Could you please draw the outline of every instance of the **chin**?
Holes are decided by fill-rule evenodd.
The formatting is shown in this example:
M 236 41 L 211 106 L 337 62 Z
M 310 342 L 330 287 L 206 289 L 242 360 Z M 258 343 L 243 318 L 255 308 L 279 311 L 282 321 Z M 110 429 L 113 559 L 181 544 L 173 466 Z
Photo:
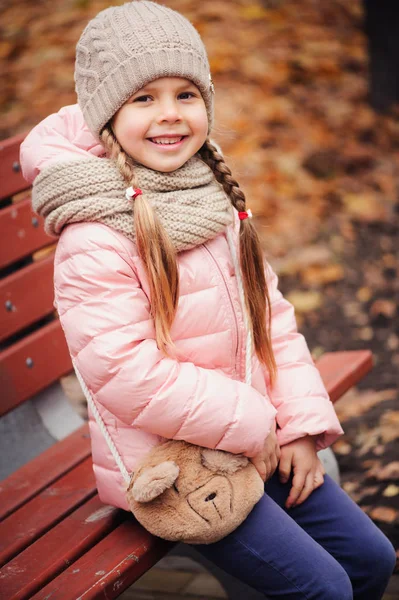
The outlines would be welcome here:
M 177 166 L 166 167 L 158 169 L 156 170 L 159 170 L 161 172 L 169 173 L 174 171 L 178 169 L 184 165 L 186 161 L 183 162 L 176 165 Z
M 155 165 L 146 165 L 153 170 L 166 173 L 172 172 L 178 169 L 184 165 L 187 161 L 190 158 L 185 158 L 187 159 L 176 161 L 174 162 L 169 164 L 165 164 L 159 163 Z

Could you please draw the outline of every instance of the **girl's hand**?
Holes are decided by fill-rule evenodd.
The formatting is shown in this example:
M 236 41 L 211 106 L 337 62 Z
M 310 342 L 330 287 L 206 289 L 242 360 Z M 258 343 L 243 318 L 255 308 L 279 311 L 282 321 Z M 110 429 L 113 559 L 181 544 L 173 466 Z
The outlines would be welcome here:
M 277 440 L 276 429 L 276 425 L 275 423 L 265 440 L 263 450 L 256 456 L 249 459 L 254 465 L 258 472 L 264 482 L 268 480 L 272 476 L 276 469 L 280 458 L 280 448 Z
M 279 467 L 280 482 L 285 483 L 289 480 L 292 469 L 294 474 L 292 487 L 285 505 L 288 508 L 295 507 L 302 503 L 309 497 L 313 490 L 321 486 L 324 482 L 324 478 L 325 470 L 316 452 L 316 444 L 315 437 L 311 436 L 306 436 L 281 447 L 281 457 Z

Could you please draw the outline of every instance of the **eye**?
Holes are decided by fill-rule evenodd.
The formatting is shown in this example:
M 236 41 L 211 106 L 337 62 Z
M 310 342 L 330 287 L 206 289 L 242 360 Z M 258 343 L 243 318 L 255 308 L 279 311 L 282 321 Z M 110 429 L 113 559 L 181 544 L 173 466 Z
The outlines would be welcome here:
M 195 94 L 192 92 L 184 92 L 179 94 L 179 99 L 185 100 L 190 99 L 195 97 Z
M 175 482 L 173 485 L 173 487 L 178 494 L 179 494 L 179 491 Z
M 141 102 L 146 103 L 147 101 L 152 99 L 152 97 L 148 95 L 143 95 L 138 97 L 133 100 L 134 104 L 136 102 Z

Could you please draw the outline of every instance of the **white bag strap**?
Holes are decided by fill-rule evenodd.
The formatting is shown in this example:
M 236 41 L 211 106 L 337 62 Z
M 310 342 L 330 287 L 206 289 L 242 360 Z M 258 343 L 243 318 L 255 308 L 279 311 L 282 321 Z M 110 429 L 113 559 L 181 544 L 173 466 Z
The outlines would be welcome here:
M 126 483 L 130 483 L 131 478 L 127 469 L 112 439 L 100 414 L 96 405 L 73 360 L 72 361 L 75 372 L 81 387 L 84 393 L 89 406 L 96 421 L 112 455 Z

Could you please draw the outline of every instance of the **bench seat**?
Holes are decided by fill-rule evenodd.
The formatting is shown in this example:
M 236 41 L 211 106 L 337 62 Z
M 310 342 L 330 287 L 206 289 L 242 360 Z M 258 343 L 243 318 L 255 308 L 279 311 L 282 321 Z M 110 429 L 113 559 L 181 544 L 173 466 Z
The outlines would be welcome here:
M 170 543 L 156 538 L 143 529 L 129 513 L 102 504 L 97 496 L 91 465 L 88 426 L 84 426 L 46 451 L 6 479 L 0 488 L 0 504 L 3 519 L 0 525 L 0 590 L 6 600 L 41 599 L 74 600 L 78 598 L 116 598 L 174 546 Z M 372 368 L 372 354 L 368 351 L 347 352 L 326 353 L 316 362 L 332 400 L 337 400 Z

